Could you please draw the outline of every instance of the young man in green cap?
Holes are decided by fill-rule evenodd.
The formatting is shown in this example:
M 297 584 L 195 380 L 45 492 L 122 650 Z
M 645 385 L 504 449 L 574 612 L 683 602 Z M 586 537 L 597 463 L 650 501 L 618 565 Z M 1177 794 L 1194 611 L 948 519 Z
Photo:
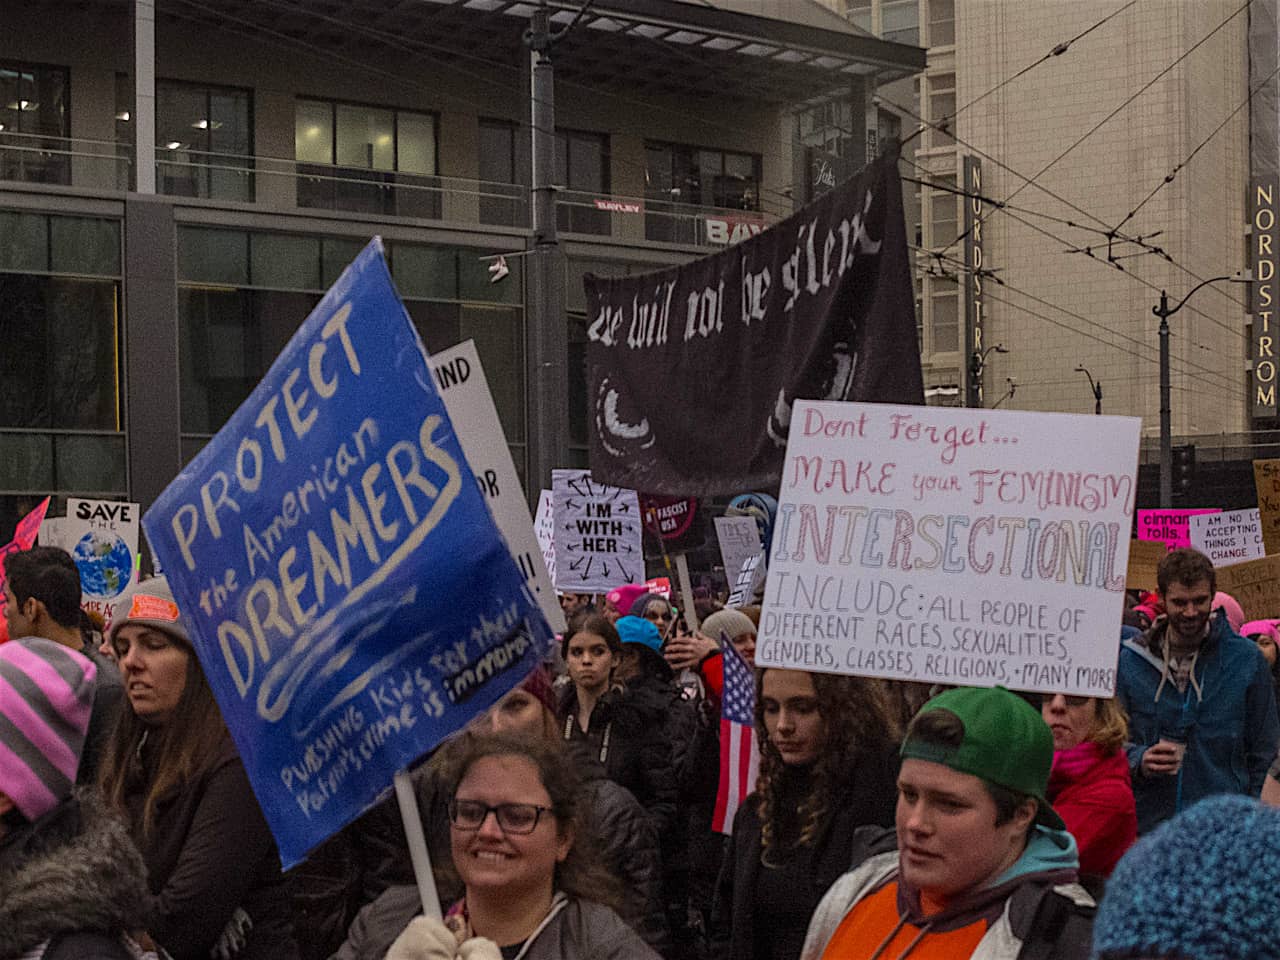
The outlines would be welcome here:
M 973 956 L 1001 960 L 1085 960 L 1089 955 L 1094 901 L 1077 882 L 1076 843 L 1044 797 L 1053 757 L 1053 736 L 1038 711 L 1006 689 L 959 688 L 942 693 L 925 704 L 910 726 L 903 744 L 896 822 L 898 851 L 871 857 L 836 882 L 818 906 L 810 925 L 801 960 L 953 960 Z

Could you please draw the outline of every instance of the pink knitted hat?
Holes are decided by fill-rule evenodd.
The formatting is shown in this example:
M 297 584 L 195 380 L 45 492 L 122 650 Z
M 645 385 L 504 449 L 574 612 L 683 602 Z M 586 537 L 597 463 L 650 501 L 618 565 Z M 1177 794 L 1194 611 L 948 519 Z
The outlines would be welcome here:
M 1214 610 L 1222 608 L 1233 631 L 1238 633 L 1245 622 L 1245 618 L 1243 610 L 1239 603 L 1229 594 L 1220 591 L 1214 594 L 1212 605 Z
M 84 656 L 51 640 L 29 637 L 0 645 L 0 792 L 7 796 L 28 821 L 34 821 L 70 796 L 74 785 L 89 722 L 97 667 Z

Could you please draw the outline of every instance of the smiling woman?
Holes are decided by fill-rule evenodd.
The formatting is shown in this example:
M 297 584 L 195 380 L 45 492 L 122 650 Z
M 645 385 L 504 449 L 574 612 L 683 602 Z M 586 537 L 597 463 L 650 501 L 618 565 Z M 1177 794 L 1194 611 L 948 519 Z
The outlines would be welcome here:
M 465 886 L 465 896 L 449 910 L 445 924 L 423 916 L 413 920 L 387 952 L 387 960 L 427 960 L 439 957 L 501 958 L 528 960 L 656 960 L 657 956 L 606 903 L 618 882 L 603 868 L 581 832 L 580 785 L 575 766 L 559 742 L 504 734 L 469 734 L 454 743 L 445 761 L 445 787 L 452 795 L 448 805 L 453 863 Z

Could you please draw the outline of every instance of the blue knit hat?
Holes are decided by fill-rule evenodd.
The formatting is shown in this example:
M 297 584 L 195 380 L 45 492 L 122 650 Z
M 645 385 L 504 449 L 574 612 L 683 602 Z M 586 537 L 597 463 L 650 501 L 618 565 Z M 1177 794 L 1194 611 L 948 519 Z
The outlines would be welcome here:
M 1233 795 L 1209 798 L 1164 824 L 1136 844 L 1117 864 L 1094 924 L 1094 953 L 1105 960 L 1134 957 L 1188 960 L 1277 960 L 1280 956 L 1280 812 L 1246 797 Z
M 657 653 L 661 652 L 662 643 L 661 636 L 655 624 L 645 619 L 635 616 L 623 616 L 614 624 L 622 644 L 632 643 L 639 644 Z

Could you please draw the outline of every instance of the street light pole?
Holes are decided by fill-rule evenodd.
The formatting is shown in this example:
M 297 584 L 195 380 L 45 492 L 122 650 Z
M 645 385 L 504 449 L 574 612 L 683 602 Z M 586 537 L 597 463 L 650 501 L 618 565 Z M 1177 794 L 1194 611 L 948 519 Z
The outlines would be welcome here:
M 986 357 L 993 351 L 999 354 L 1008 354 L 1008 349 L 1000 342 L 980 352 L 975 349 L 971 354 L 969 360 L 969 380 L 966 393 L 966 404 L 971 407 L 983 407 L 983 379 Z
M 1172 507 L 1172 457 L 1169 338 L 1170 332 L 1168 317 L 1178 312 L 1197 291 L 1212 283 L 1220 282 L 1251 283 L 1250 278 L 1237 275 L 1210 278 L 1193 287 L 1174 307 L 1170 308 L 1166 291 L 1161 290 L 1160 303 L 1151 310 L 1160 320 L 1159 332 L 1160 384 L 1160 506 L 1165 509 Z
M 1102 385 L 1100 380 L 1096 382 L 1093 379 L 1090 372 L 1082 365 L 1078 365 L 1075 369 L 1076 372 L 1084 372 L 1089 381 L 1092 393 L 1095 399 L 1095 415 L 1102 415 Z

